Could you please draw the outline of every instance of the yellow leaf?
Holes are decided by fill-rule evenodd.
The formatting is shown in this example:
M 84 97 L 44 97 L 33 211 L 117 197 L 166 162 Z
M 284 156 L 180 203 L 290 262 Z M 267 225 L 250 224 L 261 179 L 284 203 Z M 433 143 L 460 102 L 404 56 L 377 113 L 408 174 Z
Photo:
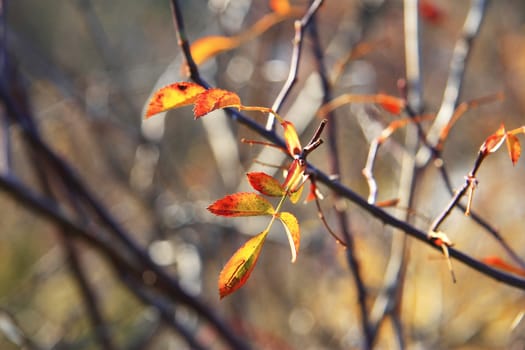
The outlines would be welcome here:
M 155 114 L 171 109 L 192 104 L 202 92 L 206 91 L 205 88 L 197 84 L 189 82 L 178 82 L 161 88 L 153 94 L 148 103 L 145 117 L 148 118 Z
M 254 268 L 258 259 L 262 247 L 269 231 L 266 230 L 247 241 L 244 245 L 237 250 L 224 267 L 220 273 L 219 277 L 218 286 L 220 297 L 221 299 L 237 290 L 245 284 Z
M 288 0 L 269 0 L 269 6 L 272 10 L 274 12 L 282 15 L 286 15 L 290 12 L 292 8 Z
M 193 60 L 198 66 L 210 58 L 220 53 L 234 48 L 241 44 L 237 37 L 213 36 L 209 36 L 197 40 L 192 44 L 190 48 Z
M 278 217 L 283 224 L 285 228 L 289 242 L 292 256 L 291 262 L 295 262 L 300 245 L 300 229 L 298 221 L 296 217 L 292 214 L 288 212 L 279 213 Z

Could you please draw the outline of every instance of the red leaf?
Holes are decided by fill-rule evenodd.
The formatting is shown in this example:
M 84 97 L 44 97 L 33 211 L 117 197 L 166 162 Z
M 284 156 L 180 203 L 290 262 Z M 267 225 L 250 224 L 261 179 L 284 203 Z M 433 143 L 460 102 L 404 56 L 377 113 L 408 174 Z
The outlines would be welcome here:
M 223 268 L 219 275 L 218 286 L 220 297 L 221 299 L 237 290 L 245 284 L 254 268 L 259 257 L 263 244 L 269 231 L 263 231 L 263 232 L 252 238 L 237 250 Z
M 314 181 L 310 181 L 310 186 L 309 193 L 306 199 L 305 198 L 305 202 L 310 202 L 315 200 L 316 198 L 323 199 L 323 197 L 319 190 L 318 189 L 316 184 Z
M 252 172 L 247 174 L 248 179 L 252 187 L 256 190 L 265 195 L 270 196 L 278 197 L 283 196 L 286 192 L 279 182 L 271 176 L 263 172 Z
M 282 121 L 281 124 L 284 130 L 284 137 L 288 151 L 291 156 L 299 155 L 302 151 L 302 147 L 294 125 L 288 121 Z
M 377 94 L 375 100 L 376 98 L 376 103 L 377 103 L 383 107 L 384 109 L 393 114 L 400 114 L 401 112 L 405 107 L 405 102 L 403 99 L 397 98 L 389 95 L 381 94 Z
M 178 82 L 173 84 L 163 87 L 155 92 L 149 100 L 145 117 L 148 118 L 155 114 L 171 109 L 192 104 L 196 100 L 198 96 L 206 90 L 205 88 L 197 84 L 189 82 Z
M 423 19 L 433 24 L 440 24 L 443 20 L 445 16 L 444 11 L 439 8 L 432 2 L 428 0 L 420 0 L 418 8 L 420 14 Z
M 515 165 L 519 159 L 521 154 L 521 147 L 520 143 L 518 139 L 515 135 L 508 133 L 506 135 L 506 141 L 507 149 L 513 165 Z
M 288 212 L 282 212 L 278 214 L 278 217 L 283 224 L 285 228 L 289 242 L 292 256 L 291 262 L 295 262 L 300 245 L 300 229 L 298 221 L 296 217 L 292 214 Z
M 243 192 L 228 195 L 218 200 L 207 208 L 210 212 L 216 215 L 221 216 L 233 217 L 248 216 L 273 215 L 275 211 L 271 203 L 269 202 L 263 197 L 255 193 Z
M 209 89 L 202 93 L 198 96 L 194 103 L 194 114 L 195 118 L 199 118 L 215 110 L 223 108 L 232 107 L 239 107 L 241 103 L 239 96 L 231 91 L 219 89 Z
M 488 265 L 522 276 L 525 276 L 525 269 L 518 267 L 512 265 L 506 262 L 502 259 L 496 256 L 489 256 L 482 259 L 482 261 Z

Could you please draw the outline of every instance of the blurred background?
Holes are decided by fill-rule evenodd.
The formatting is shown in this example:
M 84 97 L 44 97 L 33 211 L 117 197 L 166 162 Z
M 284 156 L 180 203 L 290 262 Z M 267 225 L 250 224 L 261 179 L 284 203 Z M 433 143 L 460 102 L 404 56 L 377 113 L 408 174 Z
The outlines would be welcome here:
M 280 166 L 283 159 L 278 151 L 240 143 L 240 138 L 261 139 L 258 135 L 219 112 L 194 122 L 190 108 L 181 108 L 143 122 L 142 114 L 148 98 L 157 87 L 187 79 L 182 69 L 183 58 L 177 44 L 169 1 L 91 0 L 55 1 L 20 0 L 3 2 L 8 52 L 20 70 L 36 120 L 47 143 L 74 169 L 113 216 L 148 251 L 153 260 L 175 276 L 189 293 L 199 297 L 223 319 L 243 331 L 249 343 L 260 349 L 357 349 L 362 342 L 356 293 L 343 251 L 320 224 L 314 203 L 286 208 L 298 216 L 303 236 L 298 261 L 291 265 L 288 244 L 280 227 L 275 226 L 249 282 L 235 294 L 219 302 L 216 279 L 224 263 L 242 243 L 265 227 L 265 221 L 245 218 L 221 220 L 205 210 L 208 205 L 225 194 L 248 189 L 244 173 L 255 169 L 276 173 L 276 169 L 256 163 L 255 159 Z M 0 349 L 18 349 L 20 331 L 42 349 L 98 349 L 75 281 L 71 276 L 55 226 L 0 191 Z M 426 245 L 410 239 L 400 314 L 408 349 L 522 349 L 525 329 L 523 292 L 492 280 L 455 261 L 456 284 L 452 283 L 444 258 Z M 443 156 L 454 188 L 462 185 L 482 142 L 503 123 L 510 130 L 525 124 L 525 5 L 523 0 L 490 1 L 466 69 L 460 102 L 504 91 L 506 100 L 480 106 L 467 112 L 455 125 L 445 145 Z M 402 1 L 326 1 L 317 16 L 317 26 L 325 54 L 325 67 L 329 76 L 357 43 L 368 43 L 374 48 L 346 65 L 333 90 L 333 95 L 386 93 L 399 96 L 397 81 L 405 75 Z M 201 73 L 212 85 L 237 92 L 245 105 L 271 106 L 288 75 L 294 33 L 292 17 L 252 39 L 201 64 Z M 188 347 L 180 337 L 163 324 L 154 308 L 142 305 L 117 278 L 97 252 L 80 243 L 79 255 L 116 343 L 123 348 L 182 349 Z M 518 255 L 525 256 L 523 228 L 525 186 L 523 161 L 513 167 L 503 148 L 483 162 L 472 207 L 496 228 Z M 425 113 L 436 114 L 441 102 L 453 48 L 460 34 L 470 1 L 429 1 L 439 12 L 422 18 L 420 30 Z M 371 140 L 396 117 L 371 104 L 357 104 L 337 110 L 337 141 L 341 154 L 341 182 L 366 198 L 369 190 L 362 174 Z M 189 41 L 209 35 L 239 35 L 271 11 L 267 1 L 237 0 L 180 1 Z M 372 297 L 379 291 L 389 259 L 392 231 L 348 201 L 347 209 L 362 275 Z M 296 123 L 306 143 L 319 121 L 315 116 L 323 95 L 310 38 L 306 37 L 297 82 L 280 113 Z M 458 210 L 441 226 L 458 248 L 476 258 L 496 255 L 512 262 L 495 239 Z M 414 225 L 426 232 L 431 222 L 451 200 L 437 171 L 431 166 L 418 177 L 413 207 Z M 400 152 L 404 131 L 400 130 L 379 151 L 375 173 L 379 187 L 379 200 L 395 199 L 399 182 Z M 11 127 L 13 166 L 16 177 L 35 187 L 37 179 L 19 132 Z M 392 327 L 387 321 L 380 330 L 376 349 L 394 348 Z M 308 159 L 317 167 L 328 172 L 327 147 L 323 145 Z M 319 186 L 326 198 L 322 203 L 328 221 L 335 229 L 333 194 Z M 199 330 L 199 319 L 182 308 L 176 315 L 185 324 Z M 291 3 L 305 10 L 309 2 L 300 0 Z M 249 113 L 263 125 L 267 116 Z

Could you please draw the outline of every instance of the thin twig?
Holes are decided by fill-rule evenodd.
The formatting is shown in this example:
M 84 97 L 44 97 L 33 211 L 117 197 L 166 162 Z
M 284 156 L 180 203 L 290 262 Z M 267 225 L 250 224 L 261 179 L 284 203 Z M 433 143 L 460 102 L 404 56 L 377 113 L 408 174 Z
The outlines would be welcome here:
M 427 145 L 418 151 L 417 160 L 418 167 L 423 167 L 430 159 L 433 151 L 429 148 L 434 148 L 439 140 L 440 132 L 450 121 L 458 104 L 462 88 L 466 66 L 474 40 L 477 36 L 484 17 L 487 1 L 485 0 L 472 0 L 470 9 L 466 18 L 462 31 L 454 49 L 451 60 L 449 73 L 442 102 L 436 118 L 433 124 L 427 134 L 426 139 Z
M 273 111 L 278 112 L 286 98 L 289 94 L 296 81 L 300 62 L 301 62 L 301 52 L 303 42 L 302 37 L 303 39 L 304 30 L 320 7 L 324 0 L 314 0 L 305 15 L 299 20 L 294 22 L 295 34 L 293 42 L 293 49 L 288 77 L 273 104 L 271 108 Z M 266 126 L 266 130 L 271 131 L 274 129 L 275 121 L 275 116 L 272 114 L 268 114 Z
M 369 321 L 369 315 L 367 305 L 368 293 L 363 279 L 359 261 L 356 255 L 355 243 L 352 233 L 350 232 L 347 214 L 345 210 L 336 205 L 335 210 L 339 228 L 342 234 L 346 247 L 346 251 L 347 263 L 352 274 L 353 280 L 357 293 L 357 298 L 359 303 L 360 317 L 363 339 L 363 349 L 371 349 L 374 341 Z M 309 34 L 312 40 L 312 49 L 317 62 L 317 68 L 321 81 L 323 92 L 323 105 L 332 99 L 331 87 L 324 65 L 324 58 L 319 37 L 317 30 L 317 24 L 315 14 L 309 28 Z M 340 169 L 339 154 L 337 144 L 337 122 L 333 112 L 329 112 L 327 116 L 328 124 L 328 139 L 329 151 L 330 171 L 334 174 L 340 175 Z M 335 201 L 341 200 L 339 195 L 335 192 Z

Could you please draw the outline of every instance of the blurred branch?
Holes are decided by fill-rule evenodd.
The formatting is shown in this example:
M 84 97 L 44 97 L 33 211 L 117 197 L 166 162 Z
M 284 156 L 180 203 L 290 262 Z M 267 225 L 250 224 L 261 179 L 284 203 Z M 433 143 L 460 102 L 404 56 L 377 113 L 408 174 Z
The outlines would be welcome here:
M 9 311 L 5 309 L 0 307 L 0 332 L 11 342 L 17 346 L 22 349 L 33 350 L 42 350 L 43 348 L 36 344 L 22 329 L 19 325 L 15 318 Z
M 356 251 L 355 242 L 352 233 L 350 232 L 347 214 L 343 206 L 336 204 L 334 208 L 338 222 L 338 226 L 345 244 L 347 263 L 350 269 L 355 287 L 357 292 L 359 305 L 361 325 L 364 343 L 362 349 L 371 349 L 373 344 L 373 336 L 370 329 L 369 316 L 367 306 L 368 293 L 361 273 L 359 260 L 356 255 Z M 324 57 L 317 29 L 317 22 L 314 14 L 309 27 L 309 33 L 312 40 L 312 49 L 315 57 L 323 91 L 323 105 L 332 100 L 332 95 L 331 88 L 325 67 Z M 330 111 L 327 115 L 328 125 L 328 155 L 331 173 L 339 177 L 341 172 L 340 163 L 340 157 L 337 145 L 338 136 L 337 133 L 337 123 L 334 112 Z M 339 194 L 335 193 L 335 202 L 341 201 Z
M 284 84 L 274 102 L 271 108 L 273 111 L 278 112 L 297 80 L 297 76 L 300 62 L 301 62 L 301 55 L 304 31 L 322 4 L 324 0 L 314 0 L 311 4 L 308 10 L 301 20 L 294 21 L 295 36 L 293 42 L 293 49 L 288 76 Z M 274 129 L 275 117 L 273 114 L 269 114 L 267 119 L 266 130 L 270 131 Z
M 429 161 L 433 152 L 432 148 L 438 143 L 441 131 L 450 121 L 459 102 L 464 76 L 466 65 L 471 51 L 472 45 L 479 31 L 482 22 L 484 18 L 487 0 L 471 0 L 471 6 L 465 21 L 462 31 L 454 49 L 451 60 L 449 73 L 441 105 L 434 122 L 427 134 L 426 138 L 428 145 L 419 150 L 416 161 L 419 168 Z

